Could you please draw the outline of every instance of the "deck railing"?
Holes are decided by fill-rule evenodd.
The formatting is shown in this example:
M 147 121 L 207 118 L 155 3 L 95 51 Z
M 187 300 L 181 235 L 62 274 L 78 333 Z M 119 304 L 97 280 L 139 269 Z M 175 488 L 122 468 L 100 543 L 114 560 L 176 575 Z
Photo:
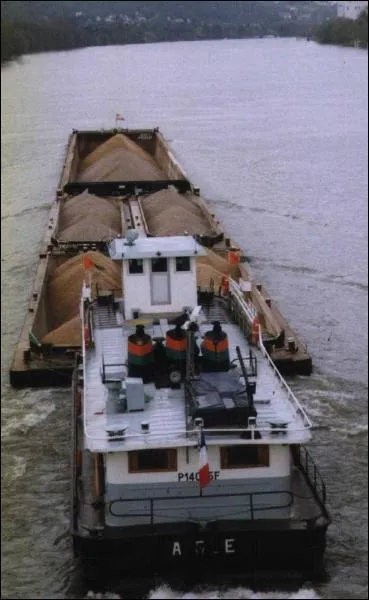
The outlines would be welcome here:
M 282 376 L 272 360 L 263 343 L 260 328 L 259 330 L 259 346 L 260 350 L 272 369 L 276 377 L 279 381 L 282 388 L 284 388 L 287 393 L 287 397 L 289 401 L 292 405 L 296 414 L 300 414 L 303 420 L 305 428 L 311 428 L 312 424 L 309 418 L 294 394 L 290 387 Z
M 235 282 L 231 281 L 230 284 L 230 290 L 232 302 L 232 307 L 236 314 L 235 315 L 239 324 L 245 335 L 249 333 L 253 320 L 257 313 L 256 309 L 251 302 L 246 302 L 239 287 Z M 295 414 L 299 414 L 303 420 L 304 426 L 306 428 L 312 428 L 312 423 L 289 386 L 282 376 L 272 360 L 263 343 L 261 328 L 259 324 L 259 338 L 258 345 L 262 354 L 267 361 L 274 374 L 287 395 L 287 399 L 293 407 Z
M 305 446 L 301 445 L 293 448 L 294 458 L 297 465 L 301 467 L 306 478 L 313 489 L 315 496 L 323 506 L 326 502 L 326 487 L 322 477 L 314 461 Z
M 246 301 L 240 288 L 238 284 L 230 278 L 229 283 L 229 289 L 231 294 L 235 299 L 241 310 L 247 318 L 248 323 L 250 330 L 254 320 L 257 315 L 257 310 L 251 301 Z
M 170 516 L 170 511 L 173 510 L 173 515 L 171 520 L 178 521 L 178 511 L 185 511 L 194 512 L 196 509 L 190 506 L 190 502 L 202 497 L 202 513 L 206 508 L 206 504 L 211 509 L 213 498 L 224 498 L 224 504 L 222 505 L 217 502 L 217 515 L 221 514 L 222 507 L 224 511 L 223 519 L 240 518 L 240 514 L 249 514 L 249 519 L 254 521 L 257 513 L 275 510 L 284 510 L 288 509 L 292 506 L 294 499 L 293 493 L 285 490 L 279 490 L 259 492 L 240 492 L 208 494 L 201 496 L 200 489 L 198 495 L 169 496 L 142 498 L 143 497 L 125 498 L 119 498 L 109 502 L 108 508 L 109 512 L 113 517 L 122 518 L 149 518 L 151 526 L 162 522 L 163 508 L 155 506 L 162 501 L 166 503 L 165 510 L 165 517 L 167 521 Z M 272 496 L 283 495 L 284 499 L 276 504 L 257 505 L 258 499 L 260 500 L 262 496 L 271 498 Z M 122 512 L 114 509 L 115 504 L 134 503 L 137 507 L 137 512 L 130 510 L 126 512 Z M 229 505 L 230 498 L 239 498 L 239 503 L 234 505 Z M 203 521 L 203 517 L 198 519 L 194 516 L 184 520 L 199 521 Z M 181 501 L 189 501 L 188 507 L 178 506 Z M 167 506 L 168 501 L 173 501 L 173 509 Z M 141 509 L 140 504 L 147 505 Z M 221 516 L 216 518 L 221 521 Z

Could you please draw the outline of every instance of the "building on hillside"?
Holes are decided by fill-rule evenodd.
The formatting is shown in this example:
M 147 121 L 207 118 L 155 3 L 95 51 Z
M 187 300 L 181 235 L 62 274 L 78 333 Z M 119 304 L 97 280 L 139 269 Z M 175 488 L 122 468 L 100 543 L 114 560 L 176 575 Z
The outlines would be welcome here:
M 354 20 L 358 18 L 360 14 L 364 9 L 368 7 L 368 0 L 352 0 L 348 1 L 337 1 L 337 16 L 343 18 L 352 19 Z

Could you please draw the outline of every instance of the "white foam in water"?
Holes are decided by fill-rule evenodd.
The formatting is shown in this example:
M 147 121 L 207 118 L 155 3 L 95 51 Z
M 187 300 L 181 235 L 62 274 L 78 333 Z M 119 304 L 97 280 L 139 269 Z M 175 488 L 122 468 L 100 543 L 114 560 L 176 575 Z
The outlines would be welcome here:
M 315 389 L 314 388 L 313 393 L 315 397 L 322 397 L 324 400 L 327 396 L 328 397 L 333 400 L 338 401 L 345 405 L 345 400 L 352 400 L 353 398 L 353 394 L 342 391 L 343 390 L 334 391 L 331 389 L 321 390 Z
M 241 600 L 245 599 L 260 600 L 319 600 L 319 597 L 313 589 L 302 588 L 295 592 L 255 592 L 248 588 L 241 587 L 235 588 L 230 588 L 226 590 L 212 590 L 200 592 L 195 592 L 183 593 L 172 590 L 169 586 L 163 585 L 150 592 L 148 596 L 148 600 Z
M 89 591 L 85 597 L 87 599 L 99 599 L 99 600 L 103 599 L 109 600 L 107 599 L 114 600 L 118 600 L 122 597 L 118 595 L 113 593 L 105 592 L 101 593 L 97 593 L 90 591 Z
M 150 592 L 147 597 L 147 600 L 249 600 L 319 600 L 320 598 L 313 589 L 302 588 L 294 592 L 256 592 L 246 587 L 230 588 L 223 590 L 212 590 L 197 592 L 186 592 L 176 591 L 167 585 L 161 585 Z M 124 600 L 125 597 L 109 592 L 95 592 L 89 591 L 85 597 L 87 599 L 105 600 L 109 599 L 118 600 Z
M 25 458 L 18 456 L 12 456 L 11 477 L 13 479 L 17 479 L 23 476 L 25 472 L 27 462 Z
M 2 425 L 2 436 L 7 437 L 16 432 L 26 433 L 30 428 L 35 426 L 47 419 L 50 414 L 55 410 L 55 404 L 52 402 L 48 402 L 32 406 L 32 411 L 27 414 L 15 416 L 7 419 L 6 423 Z
M 362 424 L 364 425 L 357 424 L 356 426 L 354 425 L 352 431 L 348 432 L 348 437 L 352 437 L 367 433 L 368 431 L 368 424 Z

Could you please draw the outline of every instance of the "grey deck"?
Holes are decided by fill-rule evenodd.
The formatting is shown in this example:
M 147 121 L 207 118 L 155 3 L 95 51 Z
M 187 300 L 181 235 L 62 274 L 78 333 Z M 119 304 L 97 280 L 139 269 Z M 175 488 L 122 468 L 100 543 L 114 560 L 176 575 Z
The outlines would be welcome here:
M 102 366 L 103 360 L 110 378 L 121 380 L 126 373 L 125 363 L 127 359 L 127 336 L 134 332 L 134 324 L 122 324 L 121 315 L 106 307 L 95 307 L 94 312 L 95 327 L 94 332 L 95 347 L 86 353 L 84 381 L 85 444 L 90 450 L 101 452 L 156 447 L 193 445 L 193 441 L 189 435 L 185 417 L 185 406 L 183 390 L 175 390 L 168 388 L 156 389 L 154 384 L 145 384 L 146 403 L 144 411 L 128 413 L 109 414 L 107 408 L 108 390 L 102 379 Z M 258 349 L 252 349 L 258 360 L 258 372 L 256 390 L 254 400 L 257 411 L 257 426 L 263 442 L 280 444 L 283 435 L 283 443 L 304 443 L 310 439 L 310 431 L 296 401 L 291 392 L 276 375 L 268 362 Z M 236 346 L 240 347 L 243 356 L 249 356 L 249 346 L 238 326 L 224 322 L 222 326 L 228 336 L 231 360 L 237 357 Z M 209 444 L 225 443 L 234 439 L 234 431 L 224 431 L 220 434 L 214 432 L 208 440 Z M 126 429 L 126 436 L 124 442 L 109 442 L 106 430 L 109 426 L 118 429 Z M 289 423 L 286 432 L 279 435 L 271 431 L 271 423 L 283 423 Z M 199 338 L 212 326 L 209 322 L 205 322 L 200 325 Z M 142 420 L 150 422 L 150 434 L 141 433 Z M 170 327 L 163 319 L 159 328 L 163 338 Z M 153 325 L 146 325 L 146 332 L 154 337 L 159 331 L 153 331 Z

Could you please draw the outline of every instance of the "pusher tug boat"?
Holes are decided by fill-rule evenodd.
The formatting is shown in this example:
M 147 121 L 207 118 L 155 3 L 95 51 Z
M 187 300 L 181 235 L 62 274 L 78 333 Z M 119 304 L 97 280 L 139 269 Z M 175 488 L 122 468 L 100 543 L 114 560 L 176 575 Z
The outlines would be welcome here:
M 100 290 L 94 283 L 95 263 L 83 254 L 85 273 L 80 306 L 83 340 L 73 376 L 73 496 L 72 527 L 74 550 L 86 579 L 95 581 L 121 575 L 165 572 L 232 569 L 243 572 L 293 570 L 314 575 L 322 569 L 329 516 L 326 506 L 326 487 L 305 445 L 312 439 L 312 422 L 271 359 L 265 347 L 254 307 L 240 277 L 221 289 L 202 289 L 197 280 L 196 260 L 207 252 L 193 235 L 147 236 L 142 229 L 133 227 L 107 244 L 108 254 L 121 267 L 125 298 Z

